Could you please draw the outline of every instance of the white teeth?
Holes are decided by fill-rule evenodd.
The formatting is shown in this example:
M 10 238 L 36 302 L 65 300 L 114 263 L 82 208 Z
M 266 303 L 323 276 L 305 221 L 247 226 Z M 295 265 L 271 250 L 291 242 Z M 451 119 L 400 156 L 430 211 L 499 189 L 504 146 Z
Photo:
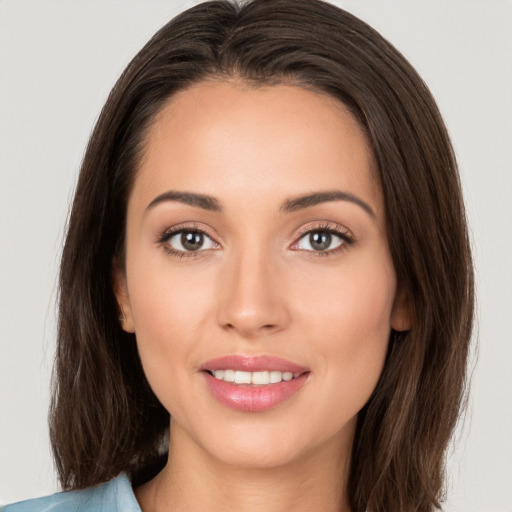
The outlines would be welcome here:
M 235 378 L 235 371 L 233 370 L 224 370 L 224 374 L 222 378 L 222 380 L 224 380 L 227 382 L 234 382 Z
M 235 374 L 234 384 L 251 384 L 251 372 L 240 371 L 236 371 Z
M 282 381 L 289 381 L 299 376 L 300 373 L 273 371 L 263 371 L 251 372 L 227 369 L 225 370 L 216 370 L 212 372 L 214 377 L 219 380 L 223 380 L 227 382 L 238 384 L 242 384 L 265 385 L 278 383 Z
M 260 372 L 254 372 L 253 371 L 251 380 L 252 384 L 259 385 L 266 385 L 270 383 L 269 372 L 267 371 L 262 371 Z
M 281 382 L 282 378 L 282 372 L 276 371 L 271 371 L 270 374 L 270 383 L 276 383 Z

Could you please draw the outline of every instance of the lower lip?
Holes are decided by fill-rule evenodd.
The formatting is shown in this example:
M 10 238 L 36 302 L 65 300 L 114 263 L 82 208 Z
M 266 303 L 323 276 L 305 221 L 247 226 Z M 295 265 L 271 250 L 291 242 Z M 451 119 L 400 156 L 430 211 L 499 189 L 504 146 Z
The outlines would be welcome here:
M 206 383 L 210 391 L 217 400 L 222 404 L 234 410 L 245 412 L 262 412 L 270 409 L 280 404 L 298 392 L 306 382 L 309 373 L 304 373 L 297 377 L 291 380 L 273 384 L 259 386 L 241 385 L 237 385 L 217 379 L 208 373 L 204 372 Z

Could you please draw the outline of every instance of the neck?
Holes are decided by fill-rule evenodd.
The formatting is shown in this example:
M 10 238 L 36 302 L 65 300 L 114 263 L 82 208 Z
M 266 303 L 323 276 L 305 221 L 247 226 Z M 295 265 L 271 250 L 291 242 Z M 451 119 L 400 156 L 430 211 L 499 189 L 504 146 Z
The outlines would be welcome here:
M 144 512 L 222 511 L 227 512 L 243 510 L 247 512 L 282 512 L 292 510 L 296 512 L 319 510 L 326 512 L 349 512 L 346 489 L 351 443 L 340 443 L 339 439 L 331 440 L 311 453 L 304 454 L 301 458 L 277 467 L 244 467 L 228 465 L 212 457 L 203 450 L 178 427 L 173 425 L 170 436 L 169 459 L 165 468 L 151 481 L 134 491 Z

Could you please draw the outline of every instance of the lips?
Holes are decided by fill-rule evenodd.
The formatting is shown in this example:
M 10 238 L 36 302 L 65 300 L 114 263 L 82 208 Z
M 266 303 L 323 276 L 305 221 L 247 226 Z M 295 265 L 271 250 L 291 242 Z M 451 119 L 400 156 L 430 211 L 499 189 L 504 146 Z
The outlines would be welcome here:
M 263 412 L 280 404 L 295 395 L 303 386 L 307 382 L 310 372 L 307 368 L 283 359 L 270 356 L 261 356 L 251 357 L 231 355 L 206 362 L 201 368 L 207 387 L 214 397 L 222 404 L 234 410 L 245 412 Z

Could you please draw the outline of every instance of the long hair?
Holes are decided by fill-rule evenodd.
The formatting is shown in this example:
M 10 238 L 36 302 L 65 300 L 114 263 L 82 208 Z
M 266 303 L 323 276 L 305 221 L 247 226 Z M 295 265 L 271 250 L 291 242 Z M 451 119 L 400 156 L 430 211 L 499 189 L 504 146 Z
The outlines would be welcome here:
M 122 257 L 127 203 L 149 126 L 163 105 L 178 91 L 205 80 L 237 78 L 252 86 L 286 83 L 328 94 L 348 107 L 367 136 L 376 159 L 386 207 L 388 239 L 399 286 L 407 296 L 413 321 L 409 332 L 391 332 L 386 363 L 375 391 L 359 415 L 350 467 L 348 490 L 352 512 L 429 511 L 440 507 L 443 489 L 445 452 L 465 395 L 466 366 L 473 318 L 473 274 L 467 228 L 456 161 L 444 123 L 426 85 L 402 55 L 371 27 L 343 10 L 318 0 L 256 0 L 243 3 L 216 1 L 202 3 L 180 14 L 163 27 L 132 60 L 111 92 L 93 132 L 84 157 L 70 218 L 61 262 L 58 336 L 50 424 L 52 447 L 63 488 L 81 488 L 107 480 L 125 470 L 137 481 L 153 476 L 159 469 L 159 448 L 170 418 L 147 384 L 139 359 L 134 335 L 123 332 L 112 287 L 112 261 Z

